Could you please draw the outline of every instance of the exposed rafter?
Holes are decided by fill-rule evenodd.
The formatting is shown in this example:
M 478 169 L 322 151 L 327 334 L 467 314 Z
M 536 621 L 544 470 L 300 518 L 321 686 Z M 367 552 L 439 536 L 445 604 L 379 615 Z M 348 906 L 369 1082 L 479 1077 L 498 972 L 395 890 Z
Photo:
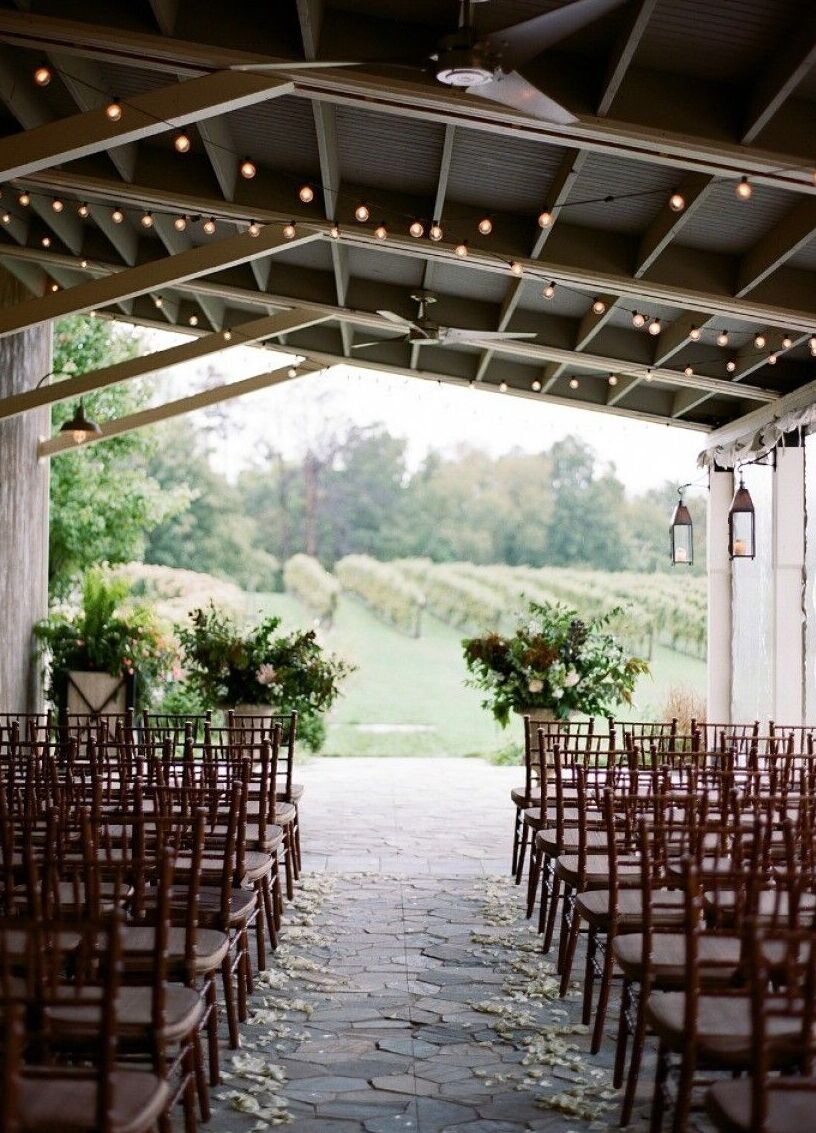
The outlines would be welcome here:
M 631 7 L 623 32 L 608 63 L 601 94 L 598 101 L 597 112 L 599 116 L 608 115 L 650 19 L 658 0 L 638 0 Z
M 812 15 L 801 29 L 792 29 L 785 39 L 785 46 L 774 54 L 773 61 L 765 73 L 760 76 L 750 96 L 741 139 L 744 144 L 752 143 L 770 122 L 774 116 L 816 64 L 816 19 Z

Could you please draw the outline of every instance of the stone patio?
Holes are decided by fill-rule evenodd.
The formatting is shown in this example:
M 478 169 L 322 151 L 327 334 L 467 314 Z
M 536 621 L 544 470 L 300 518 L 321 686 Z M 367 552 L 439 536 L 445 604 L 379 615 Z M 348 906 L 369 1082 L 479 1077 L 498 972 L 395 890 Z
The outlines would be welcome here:
M 511 821 L 508 793 L 520 772 L 467 760 L 324 760 L 314 761 L 298 773 L 307 788 L 303 809 L 305 872 L 294 909 L 288 909 L 280 948 L 257 982 L 250 1021 L 242 1030 L 242 1051 L 224 1056 L 225 1082 L 216 1092 L 213 1133 L 249 1133 L 288 1123 L 296 1133 L 563 1133 L 616 1126 L 619 1102 L 610 1085 L 611 1043 L 594 1059 L 579 1020 L 578 991 L 559 1001 L 551 964 L 524 918 L 520 892 L 508 879 Z M 642 1080 L 649 1095 L 652 1075 L 648 1066 Z M 642 1112 L 630 1128 L 643 1129 Z

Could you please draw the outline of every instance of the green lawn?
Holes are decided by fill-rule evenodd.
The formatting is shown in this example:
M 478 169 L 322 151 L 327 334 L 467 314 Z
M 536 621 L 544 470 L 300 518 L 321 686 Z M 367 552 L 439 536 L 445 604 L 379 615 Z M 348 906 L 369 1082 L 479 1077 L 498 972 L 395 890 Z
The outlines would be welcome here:
M 322 636 L 327 647 L 358 666 L 358 671 L 344 684 L 345 693 L 330 716 L 325 756 L 373 755 L 456 756 L 491 753 L 521 738 L 518 725 L 503 731 L 481 707 L 479 694 L 465 686 L 460 644 L 461 634 L 426 613 L 423 617 L 423 633 L 419 639 L 410 638 L 382 623 L 353 598 L 342 596 L 333 628 Z M 653 676 L 644 678 L 637 689 L 634 709 L 626 714 L 631 719 L 658 715 L 671 685 L 684 684 L 705 691 L 705 663 L 658 646 L 653 661 Z M 289 594 L 257 595 L 259 609 L 280 616 L 288 629 L 309 624 L 310 618 L 305 608 Z

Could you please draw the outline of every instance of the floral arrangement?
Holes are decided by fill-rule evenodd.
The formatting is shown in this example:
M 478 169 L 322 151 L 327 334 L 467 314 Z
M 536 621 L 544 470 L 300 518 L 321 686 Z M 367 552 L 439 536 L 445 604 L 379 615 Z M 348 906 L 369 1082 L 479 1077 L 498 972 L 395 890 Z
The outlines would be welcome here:
M 247 632 L 241 632 L 230 617 L 211 604 L 190 612 L 190 627 L 177 627 L 188 682 L 206 707 L 232 708 L 240 704 L 267 705 L 281 712 L 298 711 L 298 732 L 312 750 L 320 748 L 324 734 L 322 715 L 330 709 L 340 692 L 339 683 L 354 669 L 339 658 L 325 655 L 313 630 L 279 634 L 280 618 L 268 616 Z
M 575 610 L 558 603 L 531 603 L 528 612 L 520 621 L 514 633 L 507 637 L 495 633 L 463 641 L 464 658 L 472 679 L 468 683 L 486 694 L 483 704 L 502 726 L 506 726 L 512 712 L 540 709 L 550 711 L 556 719 L 567 719 L 573 712 L 585 715 L 607 715 L 621 702 L 629 703 L 638 677 L 649 670 L 648 662 L 640 658 L 628 656 L 614 636 L 605 631 L 606 624 L 621 611 L 617 609 L 590 621 L 580 621 Z
M 48 699 L 59 709 L 65 706 L 67 694 L 67 675 L 69 671 L 89 671 L 136 677 L 137 709 L 151 705 L 159 684 L 168 678 L 172 670 L 176 654 L 171 638 L 162 632 L 153 612 L 148 606 L 139 603 L 125 604 L 131 589 L 126 580 L 114 577 L 101 567 L 87 572 L 83 582 L 79 608 L 66 605 L 53 610 L 48 618 L 38 623 L 34 630 L 40 653 L 46 660 L 46 683 Z

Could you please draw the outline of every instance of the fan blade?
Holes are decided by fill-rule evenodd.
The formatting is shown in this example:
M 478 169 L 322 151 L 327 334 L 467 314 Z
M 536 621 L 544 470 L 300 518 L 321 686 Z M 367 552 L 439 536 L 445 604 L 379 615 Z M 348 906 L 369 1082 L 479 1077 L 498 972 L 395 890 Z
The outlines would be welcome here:
M 351 348 L 352 350 L 363 349 L 387 344 L 388 342 L 399 341 L 399 339 L 381 339 L 360 343 L 354 343 Z
M 629 0 L 573 0 L 555 10 L 534 17 L 519 24 L 487 35 L 483 41 L 501 55 L 503 69 L 507 72 L 518 68 L 529 62 L 546 50 L 592 23 Z
M 512 109 L 520 111 L 538 120 L 566 125 L 576 122 L 578 117 L 549 97 L 537 87 L 515 71 L 500 79 L 481 85 L 468 88 L 469 94 L 508 106 Z
M 378 310 L 377 314 L 392 323 L 404 329 L 418 329 L 414 323 L 388 310 Z
M 473 340 L 486 341 L 507 341 L 536 338 L 536 332 L 502 332 L 469 330 L 465 328 L 448 328 L 444 338 L 448 341 L 469 341 Z
M 288 62 L 236 64 L 228 69 L 241 72 L 265 72 L 319 69 L 344 68 L 348 67 L 363 66 L 362 62 L 340 61 L 294 61 Z

